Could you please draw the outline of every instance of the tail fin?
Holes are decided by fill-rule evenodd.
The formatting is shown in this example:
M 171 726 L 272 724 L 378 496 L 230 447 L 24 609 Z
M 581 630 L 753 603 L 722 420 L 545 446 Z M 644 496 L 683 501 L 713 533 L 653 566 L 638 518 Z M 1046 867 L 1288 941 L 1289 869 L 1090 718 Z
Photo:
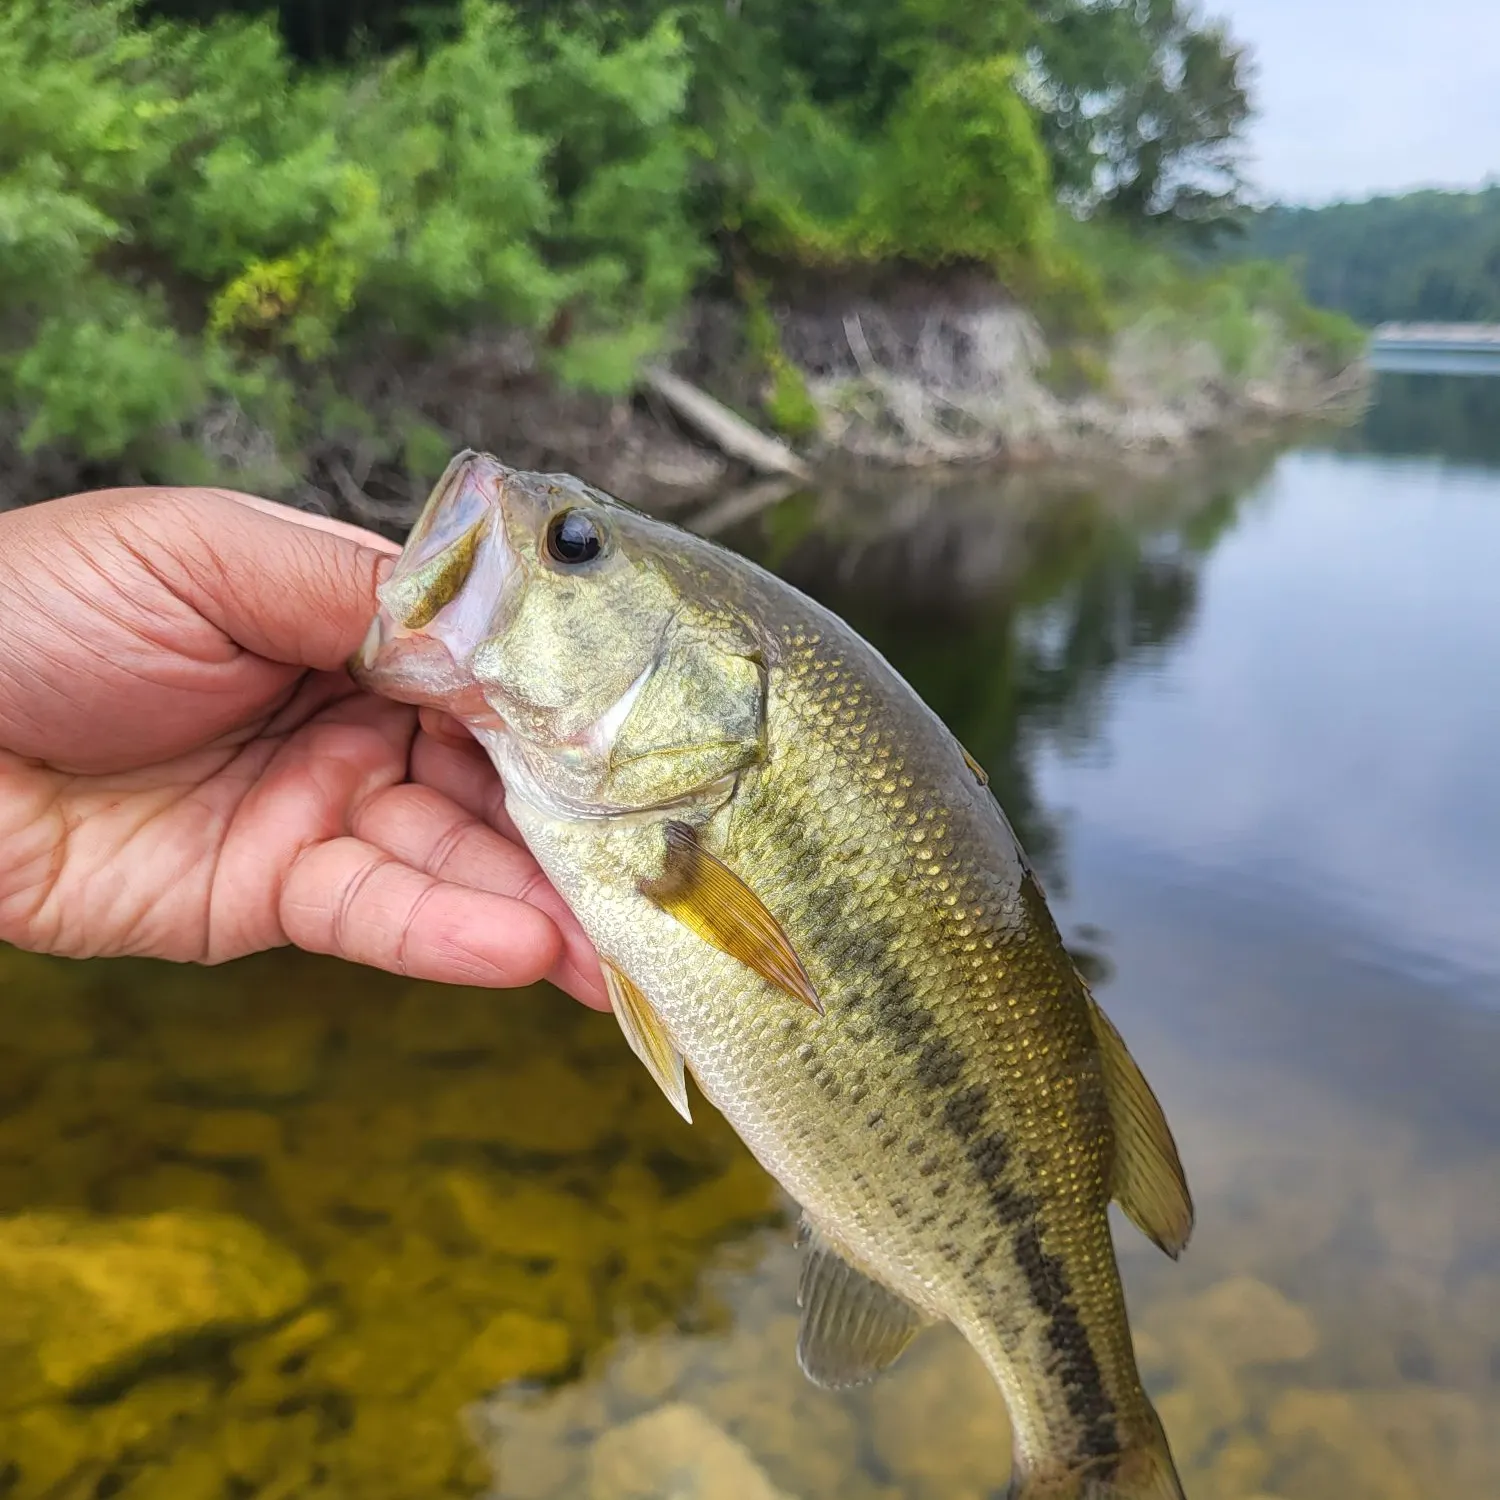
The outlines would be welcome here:
M 1017 1469 L 1012 1479 L 1008 1500 L 1186 1500 L 1167 1444 L 1158 1424 L 1155 1440 L 1100 1460 L 1092 1460 L 1082 1466 L 1038 1465 Z

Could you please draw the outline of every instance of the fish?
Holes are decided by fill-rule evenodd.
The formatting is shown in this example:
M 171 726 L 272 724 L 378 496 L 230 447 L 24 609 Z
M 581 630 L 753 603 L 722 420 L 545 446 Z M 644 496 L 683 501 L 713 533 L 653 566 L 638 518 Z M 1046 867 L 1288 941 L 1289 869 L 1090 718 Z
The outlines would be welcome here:
M 808 1379 L 834 1390 L 875 1378 L 930 1324 L 951 1322 L 985 1363 L 1002 1392 L 1012 1427 L 1011 1500 L 1184 1500 L 1166 1437 L 1138 1373 L 1108 1216 L 1111 1201 L 1173 1259 L 1188 1243 L 1194 1211 L 1176 1145 L 1157 1098 L 1068 955 L 1037 877 L 978 764 L 886 659 L 836 615 L 740 555 L 626 505 L 571 475 L 518 472 L 488 454 L 463 451 L 436 485 L 386 582 L 351 673 L 371 692 L 448 711 L 468 726 L 504 781 L 507 816 L 597 948 L 613 1010 L 627 1042 L 676 1110 L 691 1120 L 687 1074 L 801 1209 L 798 1359 Z

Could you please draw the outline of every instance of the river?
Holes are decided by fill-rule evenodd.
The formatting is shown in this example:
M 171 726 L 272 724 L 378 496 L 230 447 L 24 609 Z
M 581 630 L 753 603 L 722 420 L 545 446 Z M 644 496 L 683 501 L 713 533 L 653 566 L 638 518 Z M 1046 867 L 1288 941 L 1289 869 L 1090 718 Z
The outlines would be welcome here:
M 908 479 L 790 498 L 730 537 L 843 611 L 895 660 L 982 762 L 1040 868 L 1067 938 L 1164 1101 L 1195 1192 L 1199 1228 L 1180 1264 L 1167 1262 L 1122 1221 L 1116 1230 L 1141 1357 L 1193 1500 L 1483 1500 L 1500 1494 L 1500 404 L 1500 380 L 1386 374 L 1359 429 L 1311 434 L 1291 450 L 1208 454 L 1192 473 L 1111 483 Z M 0 1496 L 106 1498 L 498 1496 L 503 1500 L 1000 1500 L 1007 1476 L 1003 1406 L 956 1336 L 928 1333 L 882 1382 L 841 1397 L 808 1388 L 794 1367 L 796 1253 L 778 1194 L 705 1106 L 689 1129 L 659 1099 L 612 1026 L 552 996 L 442 990 L 283 953 L 208 973 L 132 963 L 73 965 L 0 954 L 0 1214 L 51 1212 L 74 1278 L 40 1271 L 0 1232 L 0 1280 L 31 1297 L 0 1331 Z M 19 1369 L 31 1395 L 3 1400 Z

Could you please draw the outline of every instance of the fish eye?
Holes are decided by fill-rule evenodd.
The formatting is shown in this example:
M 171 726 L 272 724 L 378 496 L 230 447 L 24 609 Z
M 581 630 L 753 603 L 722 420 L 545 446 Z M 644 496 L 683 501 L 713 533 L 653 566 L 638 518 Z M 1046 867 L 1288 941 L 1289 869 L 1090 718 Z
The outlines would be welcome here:
M 547 526 L 545 544 L 547 553 L 553 561 L 566 566 L 575 566 L 588 562 L 599 555 L 604 545 L 604 536 L 597 522 L 586 511 L 569 508 L 552 517 Z

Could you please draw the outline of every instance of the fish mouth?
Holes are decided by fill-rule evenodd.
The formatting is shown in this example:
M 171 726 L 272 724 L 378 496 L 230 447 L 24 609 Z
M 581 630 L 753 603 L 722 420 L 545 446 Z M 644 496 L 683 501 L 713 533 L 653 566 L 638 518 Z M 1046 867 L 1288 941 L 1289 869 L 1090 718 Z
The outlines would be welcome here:
M 447 708 L 473 686 L 471 680 L 440 641 L 420 632 L 402 630 L 382 609 L 374 618 L 360 646 L 345 666 L 350 677 L 362 690 L 410 705 Z
M 402 702 L 451 708 L 454 700 L 478 692 L 469 664 L 476 648 L 496 632 L 520 593 L 520 561 L 507 537 L 502 493 L 510 471 L 491 456 L 466 449 L 454 457 L 434 487 L 389 575 L 376 589 L 377 609 L 361 644 L 346 665 L 353 680 L 364 689 Z

